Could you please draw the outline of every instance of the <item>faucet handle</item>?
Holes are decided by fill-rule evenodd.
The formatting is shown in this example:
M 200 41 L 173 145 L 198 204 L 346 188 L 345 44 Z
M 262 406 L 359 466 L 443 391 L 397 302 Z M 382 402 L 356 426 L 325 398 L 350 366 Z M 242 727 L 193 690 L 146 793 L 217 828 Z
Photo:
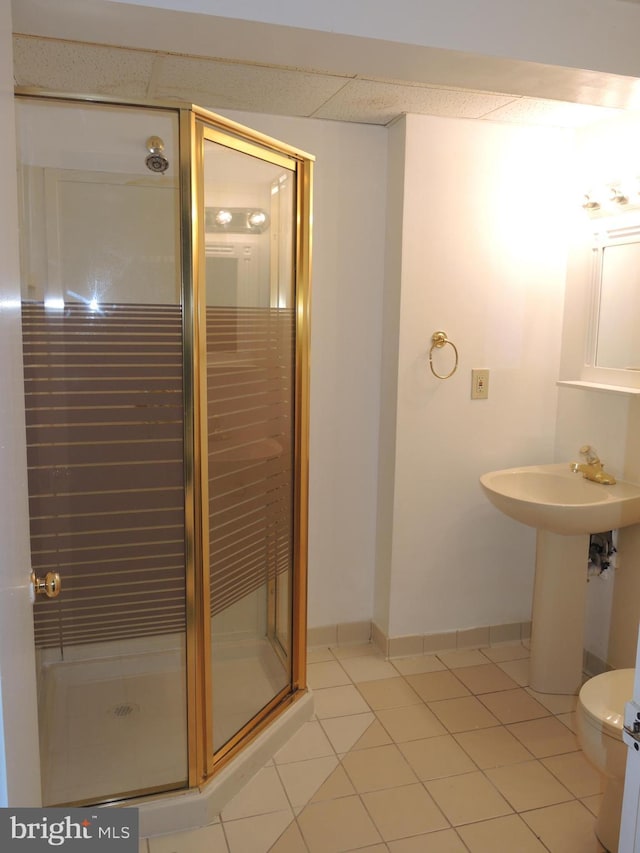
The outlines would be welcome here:
M 583 445 L 579 451 L 580 455 L 585 457 L 586 464 L 591 464 L 596 463 L 600 461 L 598 455 L 597 451 L 592 446 L 588 445 Z

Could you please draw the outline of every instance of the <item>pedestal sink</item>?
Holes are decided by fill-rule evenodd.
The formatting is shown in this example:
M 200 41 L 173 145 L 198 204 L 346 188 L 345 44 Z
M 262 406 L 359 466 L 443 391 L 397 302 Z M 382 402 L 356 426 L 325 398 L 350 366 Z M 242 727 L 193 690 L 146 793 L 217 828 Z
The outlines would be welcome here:
M 537 529 L 535 575 L 532 618 L 530 685 L 537 692 L 572 694 L 578 691 L 582 682 L 582 668 L 589 534 L 620 528 L 640 522 L 640 486 L 622 481 L 609 485 L 595 483 L 570 470 L 569 462 L 513 468 L 485 473 L 479 481 L 490 502 L 508 516 Z

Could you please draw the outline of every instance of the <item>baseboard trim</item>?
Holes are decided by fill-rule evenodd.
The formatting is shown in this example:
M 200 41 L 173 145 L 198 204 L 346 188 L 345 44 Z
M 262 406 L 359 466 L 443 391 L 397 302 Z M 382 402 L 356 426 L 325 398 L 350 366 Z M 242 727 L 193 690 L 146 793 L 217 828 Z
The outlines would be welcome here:
M 411 635 L 390 637 L 373 622 L 363 621 L 310 628 L 307 635 L 309 646 L 335 646 L 372 643 L 381 651 L 386 658 L 396 658 L 454 650 L 473 649 L 510 643 L 528 641 L 531 635 L 531 621 L 488 626 L 430 634 Z

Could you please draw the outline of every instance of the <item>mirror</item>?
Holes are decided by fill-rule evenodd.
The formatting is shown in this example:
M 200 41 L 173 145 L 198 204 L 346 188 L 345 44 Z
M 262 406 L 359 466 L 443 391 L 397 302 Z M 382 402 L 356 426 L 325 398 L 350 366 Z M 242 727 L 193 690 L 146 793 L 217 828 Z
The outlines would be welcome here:
M 640 337 L 637 332 L 640 325 L 640 222 L 636 225 L 604 230 L 596 234 L 594 249 L 594 318 L 592 336 L 592 364 L 599 368 L 640 371 Z

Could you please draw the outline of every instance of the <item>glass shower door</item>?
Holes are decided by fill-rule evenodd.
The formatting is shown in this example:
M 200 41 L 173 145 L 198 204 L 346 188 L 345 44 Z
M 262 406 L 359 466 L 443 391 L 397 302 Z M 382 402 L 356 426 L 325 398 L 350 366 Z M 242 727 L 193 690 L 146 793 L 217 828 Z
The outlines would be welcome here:
M 17 103 L 22 201 L 23 336 L 32 565 L 38 579 L 61 577 L 59 595 L 52 584 L 34 603 L 43 800 L 45 805 L 93 803 L 183 787 L 188 783 L 185 645 L 185 585 L 182 325 L 177 172 L 178 121 L 172 112 L 21 100 Z M 148 137 L 163 137 L 169 161 L 167 171 L 153 174 L 145 164 Z
M 203 154 L 203 216 L 201 265 L 205 273 L 202 299 L 206 304 L 206 398 L 209 576 L 211 627 L 211 686 L 213 751 L 219 753 L 238 740 L 246 726 L 289 693 L 292 678 L 291 651 L 294 491 L 295 327 L 294 269 L 296 177 L 294 160 L 245 144 L 240 152 L 212 131 L 205 131 Z

